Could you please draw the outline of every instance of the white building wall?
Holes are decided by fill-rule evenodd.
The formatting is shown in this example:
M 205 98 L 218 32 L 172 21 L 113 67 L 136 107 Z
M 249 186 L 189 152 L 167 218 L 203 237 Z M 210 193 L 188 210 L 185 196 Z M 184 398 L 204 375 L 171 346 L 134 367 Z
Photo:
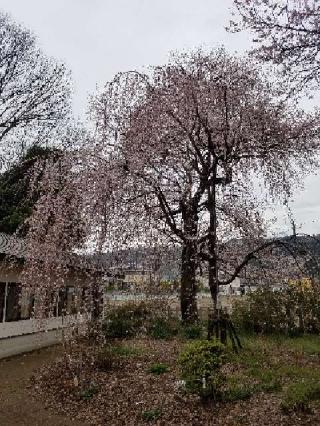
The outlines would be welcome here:
M 61 329 L 67 327 L 76 323 L 81 324 L 87 321 L 88 315 L 78 313 L 75 315 L 68 315 L 46 318 L 48 319 L 37 319 L 31 318 L 25 319 L 21 319 L 17 321 L 5 321 L 6 307 L 6 301 L 0 321 L 0 340 L 25 335 L 30 335 L 35 333 L 46 332 L 53 330 Z M 21 278 L 22 267 L 10 267 L 6 269 L 1 264 L 0 271 L 0 285 L 3 287 L 8 288 L 8 283 L 20 283 Z M 26 291 L 22 287 L 20 302 L 20 306 L 22 317 L 28 317 L 26 313 L 29 308 L 29 296 Z M 84 285 L 84 280 L 82 276 L 80 281 L 77 277 L 69 277 L 67 285 L 71 286 Z

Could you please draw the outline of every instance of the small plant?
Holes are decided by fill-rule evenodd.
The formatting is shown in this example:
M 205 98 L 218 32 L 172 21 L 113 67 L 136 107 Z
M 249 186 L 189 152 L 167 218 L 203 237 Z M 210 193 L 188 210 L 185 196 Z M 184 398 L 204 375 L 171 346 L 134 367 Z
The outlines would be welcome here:
M 182 380 L 183 378 L 186 384 L 186 389 L 201 396 L 203 398 L 210 398 L 217 399 L 221 394 L 222 387 L 225 382 L 225 377 L 220 370 L 226 359 L 225 347 L 219 342 L 212 340 L 201 340 L 189 343 L 180 354 L 178 360 L 178 364 L 180 368 Z
M 148 334 L 155 339 L 169 339 L 173 337 L 178 334 L 178 326 L 176 321 L 172 318 L 154 317 L 150 322 L 148 330 Z
M 91 400 L 94 395 L 99 392 L 99 387 L 97 384 L 90 382 L 86 384 L 85 384 L 83 388 L 80 392 L 79 394 L 80 398 L 87 401 Z
M 256 391 L 272 392 L 276 392 L 281 390 L 281 383 L 274 370 L 270 368 L 269 369 L 256 367 L 253 367 L 248 370 L 249 376 L 259 380 L 259 384 L 255 384 Z
M 141 355 L 142 351 L 140 348 L 131 347 L 129 346 L 117 345 L 112 348 L 112 350 L 113 354 L 118 356 L 121 357 L 129 357 Z
M 154 421 L 160 418 L 161 414 L 161 410 L 159 409 L 152 409 L 154 410 L 149 410 L 145 411 L 142 413 L 142 417 L 145 421 L 149 422 Z
M 226 401 L 234 402 L 235 401 L 242 400 L 246 400 L 250 398 L 255 392 L 255 389 L 251 386 L 233 385 L 228 388 L 228 389 L 224 394 L 223 399 Z
M 203 330 L 201 324 L 197 323 L 196 324 L 184 325 L 183 324 L 182 330 L 184 337 L 188 339 L 201 339 Z
M 317 400 L 320 400 L 320 382 L 311 380 L 307 380 L 292 384 L 287 388 L 285 397 L 281 403 L 281 407 L 283 411 L 287 413 L 291 411 L 311 412 L 310 402 Z
M 152 365 L 148 371 L 148 372 L 156 375 L 160 375 L 167 372 L 168 370 L 168 366 L 164 364 L 158 363 L 160 364 L 156 364 Z
M 260 386 L 261 391 L 266 392 L 264 393 L 269 393 L 281 391 L 282 387 L 281 383 L 279 379 L 273 379 L 275 380 L 266 383 L 262 383 Z

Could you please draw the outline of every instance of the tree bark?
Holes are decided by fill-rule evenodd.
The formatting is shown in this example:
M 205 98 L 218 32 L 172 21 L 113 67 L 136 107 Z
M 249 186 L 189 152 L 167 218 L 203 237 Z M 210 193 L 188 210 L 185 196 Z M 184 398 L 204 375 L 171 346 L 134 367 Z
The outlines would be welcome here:
M 182 252 L 181 277 L 180 304 L 181 302 L 181 314 L 183 322 L 195 322 L 198 318 L 198 314 L 196 294 L 196 251 L 194 243 L 188 242 L 183 245 Z
M 213 303 L 214 311 L 216 311 L 217 307 L 218 296 L 219 282 L 218 272 L 217 257 L 217 224 L 216 201 L 216 179 L 217 169 L 216 166 L 213 172 L 214 178 L 212 183 L 208 189 L 208 198 L 209 222 L 209 236 L 208 245 L 210 258 L 208 262 L 208 282 L 210 290 Z
M 92 280 L 93 279 L 91 286 L 91 300 L 92 306 L 91 313 L 91 317 L 94 322 L 98 322 L 101 318 L 102 313 L 103 309 L 103 295 L 101 290 L 100 283 L 99 275 L 98 273 L 94 273 Z
M 182 213 L 184 232 L 186 238 L 182 246 L 181 279 L 180 301 L 181 305 L 181 314 L 183 322 L 194 322 L 198 320 L 198 314 L 196 292 L 197 292 L 196 283 L 197 255 L 197 247 L 196 240 L 197 236 L 198 218 L 196 208 L 195 210 L 191 202 L 190 204 L 185 204 Z
M 208 283 L 210 291 L 214 309 L 215 310 L 217 309 L 218 295 L 218 290 L 219 286 L 217 274 L 217 268 L 215 259 L 210 259 L 209 264 L 208 279 Z

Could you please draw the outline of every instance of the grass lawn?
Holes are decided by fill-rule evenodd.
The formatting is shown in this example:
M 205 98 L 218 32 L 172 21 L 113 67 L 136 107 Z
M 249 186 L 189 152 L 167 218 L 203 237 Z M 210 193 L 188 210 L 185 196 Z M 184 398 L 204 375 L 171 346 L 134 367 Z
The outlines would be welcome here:
M 293 338 L 286 338 L 281 336 L 261 337 L 242 336 L 244 348 L 239 354 L 230 355 L 231 364 L 235 370 L 229 377 L 230 395 L 230 400 L 245 399 L 259 392 L 278 393 L 282 410 L 287 413 L 291 411 L 312 412 L 312 405 L 317 406 L 320 399 L 320 336 L 309 336 Z
M 169 425 L 273 425 L 320 425 L 320 336 L 309 336 L 298 338 L 242 336 L 243 350 L 238 355 L 229 351 L 228 362 L 223 368 L 227 378 L 222 401 L 202 403 L 197 396 L 186 393 L 181 385 L 176 359 L 180 351 L 186 343 L 186 339 L 180 338 L 169 340 L 144 339 L 118 340 L 107 350 L 114 361 L 113 366 L 105 371 L 93 367 L 89 356 L 75 370 L 86 388 L 82 388 L 72 374 L 66 374 L 64 360 L 57 361 L 42 370 L 35 380 L 35 394 L 54 410 L 87 422 L 94 425 L 142 425 L 146 424 Z

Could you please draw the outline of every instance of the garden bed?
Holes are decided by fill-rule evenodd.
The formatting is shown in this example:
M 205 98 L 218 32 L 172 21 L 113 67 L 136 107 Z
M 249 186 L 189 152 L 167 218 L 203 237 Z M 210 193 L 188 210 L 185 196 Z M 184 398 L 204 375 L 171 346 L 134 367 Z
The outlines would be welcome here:
M 179 352 L 186 343 L 184 339 L 161 340 L 151 339 L 114 340 L 112 346 L 116 364 L 107 371 L 102 371 L 92 364 L 89 357 L 81 373 L 81 383 L 73 377 L 65 374 L 65 361 L 61 359 L 43 369 L 32 379 L 35 398 L 40 397 L 50 409 L 94 425 L 141 425 L 145 424 L 174 425 L 320 425 L 320 387 L 320 337 L 307 337 L 297 339 L 253 338 L 243 338 L 244 348 L 239 355 L 231 354 L 225 368 L 227 383 L 223 400 L 205 403 L 196 396 L 185 392 L 181 384 L 176 362 Z

